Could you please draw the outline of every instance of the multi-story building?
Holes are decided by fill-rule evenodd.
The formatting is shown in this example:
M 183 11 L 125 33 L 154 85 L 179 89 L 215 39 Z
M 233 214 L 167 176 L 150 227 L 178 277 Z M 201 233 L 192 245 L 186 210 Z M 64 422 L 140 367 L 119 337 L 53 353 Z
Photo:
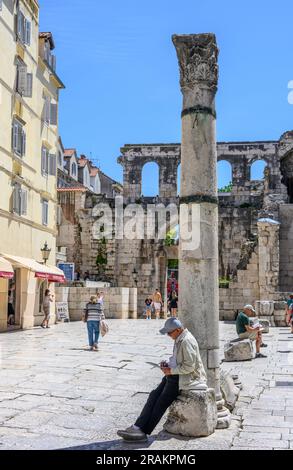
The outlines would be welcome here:
M 56 59 L 53 54 L 54 44 L 52 33 L 39 33 L 39 6 L 37 0 L 0 1 L 0 183 L 1 187 L 0 200 L 0 265 L 0 331 L 7 329 L 7 314 L 8 292 L 14 305 L 16 326 L 29 327 L 38 323 L 41 316 L 41 307 L 43 291 L 50 283 L 57 279 L 60 272 L 56 267 L 56 221 L 57 181 L 56 176 L 60 145 L 58 133 L 58 110 L 59 92 L 64 86 L 56 72 Z M 51 250 L 47 264 L 42 263 L 42 249 L 46 243 Z

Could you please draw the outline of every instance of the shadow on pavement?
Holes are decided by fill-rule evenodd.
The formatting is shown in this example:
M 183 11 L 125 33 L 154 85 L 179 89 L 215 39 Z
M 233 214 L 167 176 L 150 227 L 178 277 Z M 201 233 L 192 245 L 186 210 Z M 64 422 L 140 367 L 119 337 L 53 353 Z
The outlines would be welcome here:
M 136 450 L 147 449 L 151 446 L 154 441 L 167 441 L 171 439 L 175 439 L 179 441 L 188 441 L 191 439 L 186 437 L 175 435 L 168 434 L 167 432 L 162 431 L 158 434 L 150 437 L 147 442 L 132 441 L 124 441 L 123 439 L 109 440 L 111 441 L 96 442 L 91 444 L 87 444 L 80 446 L 75 446 L 67 448 L 59 449 L 57 450 L 121 450 Z

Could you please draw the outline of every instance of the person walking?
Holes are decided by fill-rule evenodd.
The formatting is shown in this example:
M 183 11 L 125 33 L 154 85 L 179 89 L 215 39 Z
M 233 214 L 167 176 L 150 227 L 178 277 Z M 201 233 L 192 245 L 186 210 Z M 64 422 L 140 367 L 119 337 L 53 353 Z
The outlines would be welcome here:
M 103 307 L 103 295 L 99 294 L 90 297 L 90 302 L 86 306 L 83 321 L 87 323 L 88 338 L 90 350 L 98 351 L 98 343 L 100 331 L 100 321 L 105 319 Z
M 163 416 L 168 407 L 172 404 L 179 394 L 180 390 L 207 390 L 207 376 L 200 356 L 198 344 L 196 340 L 193 336 L 182 324 L 177 318 L 169 318 L 165 323 L 164 327 L 160 331 L 161 334 L 167 334 L 174 342 L 173 354 L 167 363 L 166 361 L 161 362 L 160 367 L 164 376 L 161 382 L 157 388 L 151 392 L 146 403 L 139 416 L 133 425 L 124 430 L 118 430 L 117 434 L 125 440 L 130 441 L 143 441 L 147 440 L 147 436 L 151 434 Z
M 287 325 L 291 327 L 291 332 L 293 335 L 293 294 L 291 294 L 289 299 L 286 302 L 286 316 L 285 318 Z
M 14 325 L 15 323 L 15 318 L 14 301 L 15 283 L 13 282 L 10 287 L 8 293 L 8 312 L 7 324 L 10 325 Z
M 154 307 L 155 311 L 155 316 L 157 320 L 158 318 L 159 320 L 161 311 L 162 305 L 162 297 L 160 292 L 159 289 L 156 289 L 155 292 L 152 297 L 152 303 Z
M 172 291 L 169 297 L 169 305 L 171 313 L 171 317 L 176 317 L 177 315 L 178 302 L 178 298 L 176 292 L 174 291 Z
M 145 301 L 145 310 L 146 318 L 147 320 L 151 320 L 152 301 L 152 299 L 148 298 L 146 298 Z
M 50 289 L 46 289 L 44 298 L 43 303 L 43 311 L 45 316 L 43 321 L 41 325 L 42 328 L 50 328 L 49 324 L 50 316 L 50 305 L 54 300 L 54 295 L 50 293 Z

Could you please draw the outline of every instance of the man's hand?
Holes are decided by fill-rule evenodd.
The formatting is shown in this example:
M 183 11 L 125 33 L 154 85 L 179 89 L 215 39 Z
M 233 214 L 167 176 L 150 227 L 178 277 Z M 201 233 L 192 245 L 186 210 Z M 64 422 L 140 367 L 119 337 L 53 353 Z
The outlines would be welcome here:
M 165 376 L 167 376 L 171 375 L 171 368 L 169 367 L 161 367 L 161 369 Z

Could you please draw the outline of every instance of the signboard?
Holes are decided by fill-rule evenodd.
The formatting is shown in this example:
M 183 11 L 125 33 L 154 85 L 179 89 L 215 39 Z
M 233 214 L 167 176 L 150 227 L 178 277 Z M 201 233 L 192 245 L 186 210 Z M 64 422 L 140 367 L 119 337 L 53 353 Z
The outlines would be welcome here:
M 64 272 L 65 277 L 67 281 L 74 281 L 75 279 L 75 264 L 73 263 L 58 263 L 58 267 Z
M 56 320 L 60 322 L 60 321 L 69 322 L 70 318 L 69 317 L 68 303 L 66 302 L 57 302 L 55 303 L 56 307 Z

